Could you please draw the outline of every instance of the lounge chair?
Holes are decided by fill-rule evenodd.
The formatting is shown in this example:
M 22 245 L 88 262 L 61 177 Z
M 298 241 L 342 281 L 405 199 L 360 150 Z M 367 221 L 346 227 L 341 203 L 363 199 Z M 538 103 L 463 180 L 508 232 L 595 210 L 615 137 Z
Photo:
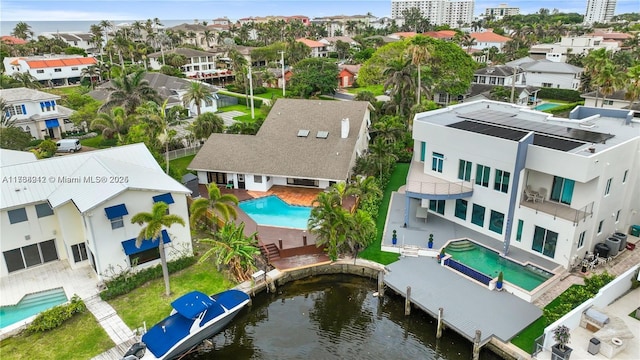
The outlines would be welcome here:
M 543 203 L 546 197 L 547 193 L 547 192 L 546 188 L 540 188 L 540 191 L 536 194 L 534 198 L 534 202 L 539 201 Z
M 525 189 L 524 193 L 526 197 L 526 201 L 531 201 L 535 202 L 538 195 L 538 194 L 528 188 L 526 189 Z
M 227 189 L 232 189 L 234 188 L 234 184 L 233 181 L 228 181 L 225 187 Z

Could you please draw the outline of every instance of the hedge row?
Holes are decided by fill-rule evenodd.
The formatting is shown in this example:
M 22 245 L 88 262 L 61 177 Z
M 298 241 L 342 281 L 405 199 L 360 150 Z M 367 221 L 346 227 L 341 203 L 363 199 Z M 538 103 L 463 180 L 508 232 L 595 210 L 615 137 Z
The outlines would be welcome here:
M 82 299 L 81 299 L 76 295 L 74 295 L 69 303 L 57 306 L 45 311 L 41 312 L 27 328 L 27 332 L 31 333 L 42 332 L 56 328 L 62 324 L 62 323 L 71 318 L 76 314 L 82 313 L 86 310 L 86 306 Z
M 584 100 L 580 96 L 580 92 L 573 90 L 566 89 L 548 88 L 541 88 L 537 94 L 537 98 L 549 99 L 553 99 L 572 102 L 578 102 Z
M 161 265 L 158 265 L 153 267 L 142 270 L 135 273 L 124 272 L 105 282 L 107 289 L 101 292 L 100 295 L 101 299 L 106 301 L 128 293 L 139 287 L 149 281 L 163 277 Z M 174 273 L 193 265 L 196 261 L 195 257 L 184 257 L 167 263 L 169 274 Z

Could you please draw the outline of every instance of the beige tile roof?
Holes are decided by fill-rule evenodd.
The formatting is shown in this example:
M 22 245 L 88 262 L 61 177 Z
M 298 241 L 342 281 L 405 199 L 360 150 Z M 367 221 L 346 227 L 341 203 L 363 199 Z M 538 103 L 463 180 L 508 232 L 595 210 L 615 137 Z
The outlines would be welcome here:
M 189 169 L 197 170 L 227 172 L 335 180 L 346 180 L 351 169 L 359 131 L 364 121 L 369 120 L 370 106 L 368 102 L 354 101 L 304 100 L 298 99 L 278 99 L 257 135 L 212 134 L 205 144 L 190 164 Z M 342 118 L 349 118 L 350 128 L 347 139 L 341 139 L 341 122 Z M 328 131 L 329 135 L 326 139 L 315 138 L 318 131 Z M 308 137 L 297 137 L 300 129 L 309 130 Z

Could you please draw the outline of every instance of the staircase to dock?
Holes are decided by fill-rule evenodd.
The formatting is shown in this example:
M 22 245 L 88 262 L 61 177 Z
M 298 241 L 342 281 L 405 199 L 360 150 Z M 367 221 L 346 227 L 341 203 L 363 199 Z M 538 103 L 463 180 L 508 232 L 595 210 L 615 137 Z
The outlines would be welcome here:
M 280 258 L 280 252 L 277 246 L 273 243 L 269 243 L 267 244 L 263 244 L 260 248 L 261 253 L 267 260 L 270 263 L 275 260 L 281 259 Z

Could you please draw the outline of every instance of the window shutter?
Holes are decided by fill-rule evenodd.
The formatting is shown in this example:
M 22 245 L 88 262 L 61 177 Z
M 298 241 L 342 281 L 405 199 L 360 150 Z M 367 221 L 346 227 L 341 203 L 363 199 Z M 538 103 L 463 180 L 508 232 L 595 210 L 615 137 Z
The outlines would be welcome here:
M 24 115 L 27 115 L 26 108 L 24 104 L 20 105 L 22 106 L 22 111 Z

